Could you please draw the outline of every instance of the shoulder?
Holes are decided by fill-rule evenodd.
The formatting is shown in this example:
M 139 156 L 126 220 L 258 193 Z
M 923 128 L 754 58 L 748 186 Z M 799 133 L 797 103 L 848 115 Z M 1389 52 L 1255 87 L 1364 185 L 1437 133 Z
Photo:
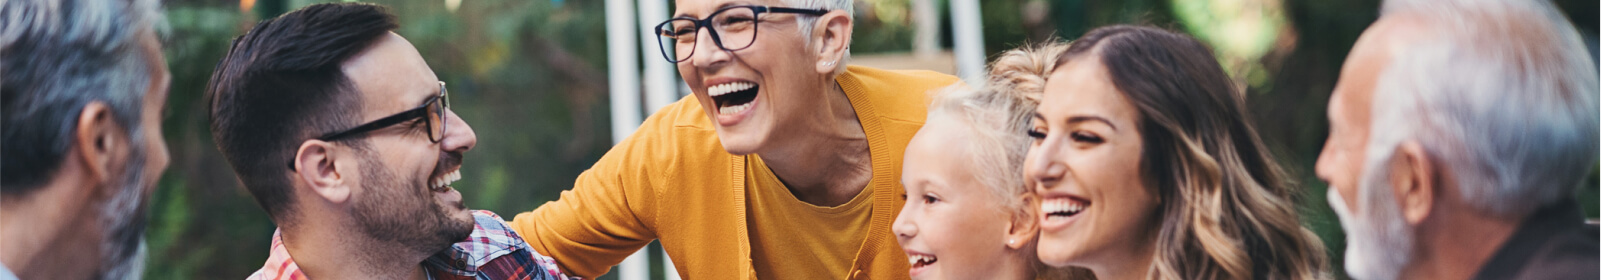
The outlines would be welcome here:
M 518 275 L 526 273 L 536 273 L 534 275 L 553 276 L 565 279 L 551 258 L 541 255 L 530 247 L 512 228 L 504 219 L 491 211 L 483 210 L 473 210 L 472 214 L 474 221 L 474 230 L 467 239 L 453 244 L 449 250 L 438 253 L 425 262 L 450 274 L 465 275 L 480 273 L 487 275 Z
M 643 152 L 649 154 L 652 162 L 669 166 L 680 164 L 699 163 L 703 160 L 722 159 L 727 153 L 723 150 L 714 125 L 699 102 L 692 94 L 658 110 L 647 118 L 634 133 L 619 145 L 643 145 L 644 150 L 633 152 Z
M 866 98 L 875 113 L 881 117 L 920 125 L 925 119 L 930 95 L 939 90 L 960 82 L 957 77 L 927 70 L 889 70 L 860 66 L 850 66 L 836 80 L 851 98 Z
M 1601 231 L 1593 224 L 1586 224 L 1581 227 L 1564 231 L 1549 238 L 1528 261 L 1528 266 L 1519 273 L 1517 279 L 1596 279 L 1601 276 L 1601 266 L 1596 265 L 1601 258 L 1601 243 L 1596 237 Z

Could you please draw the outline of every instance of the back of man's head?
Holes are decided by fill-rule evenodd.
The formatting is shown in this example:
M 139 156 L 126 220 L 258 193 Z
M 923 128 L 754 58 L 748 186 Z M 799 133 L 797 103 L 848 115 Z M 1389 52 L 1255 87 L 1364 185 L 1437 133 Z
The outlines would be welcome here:
M 159 20 L 155 1 L 127 0 L 9 0 L 0 7 L 0 66 L 0 133 L 4 140 L 0 162 L 0 196 L 25 196 L 45 185 L 57 172 L 72 145 L 72 139 L 81 110 L 91 102 L 102 102 L 109 108 L 126 135 L 140 135 L 142 106 L 152 75 L 141 36 L 154 36 L 153 26 Z M 131 147 L 144 147 L 140 137 L 130 137 Z M 137 158 L 131 163 L 141 164 Z
M 211 101 L 210 114 L 213 139 L 242 181 L 263 208 L 280 224 L 289 223 L 292 201 L 291 172 L 288 166 L 300 144 L 318 134 L 354 126 L 359 122 L 362 99 L 340 68 L 343 63 L 367 48 L 397 26 L 396 19 L 381 6 L 357 3 L 337 3 L 312 5 L 259 23 L 246 34 L 237 38 L 214 72 L 207 89 Z M 360 146 L 363 140 L 342 140 L 348 144 Z
M 1417 140 L 1430 157 L 1437 159 L 1461 192 L 1461 199 L 1482 212 L 1503 217 L 1519 217 L 1570 196 L 1596 164 L 1598 148 L 1598 86 L 1596 69 L 1577 31 L 1551 3 L 1543 0 L 1393 0 L 1385 2 L 1384 17 L 1401 17 L 1417 24 L 1425 38 L 1413 38 L 1391 56 L 1392 60 L 1384 69 L 1374 94 L 1372 132 L 1368 148 L 1369 164 L 1385 159 L 1404 140 Z

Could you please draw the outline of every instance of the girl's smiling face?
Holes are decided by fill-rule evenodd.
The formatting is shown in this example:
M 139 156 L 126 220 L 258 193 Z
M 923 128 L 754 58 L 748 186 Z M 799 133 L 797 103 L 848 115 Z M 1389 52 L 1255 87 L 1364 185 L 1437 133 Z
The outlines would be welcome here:
M 1030 216 L 1017 215 L 1016 209 L 1008 209 L 993 187 L 982 185 L 972 172 L 970 157 L 975 156 L 966 149 L 967 141 L 965 124 L 947 117 L 933 115 L 911 141 L 904 157 L 903 181 L 906 203 L 893 225 L 893 229 L 911 264 L 910 276 L 914 279 L 989 279 L 996 268 L 1019 259 L 1032 263 L 1032 256 L 1024 248 L 1034 233 Z

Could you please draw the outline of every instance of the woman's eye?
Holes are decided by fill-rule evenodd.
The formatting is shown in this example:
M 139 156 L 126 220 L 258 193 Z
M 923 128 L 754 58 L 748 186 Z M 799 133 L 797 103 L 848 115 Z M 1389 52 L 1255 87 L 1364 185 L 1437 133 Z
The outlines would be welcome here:
M 1031 128 L 1026 131 L 1027 135 L 1031 138 L 1038 140 L 1039 139 L 1043 139 L 1047 137 L 1047 134 L 1041 130 L 1037 129 L 1033 129 Z
M 723 21 L 726 23 L 743 23 L 748 22 L 753 20 L 753 18 L 745 16 L 732 16 L 727 18 Z
M 1073 132 L 1070 136 L 1074 141 L 1079 142 L 1095 144 L 1103 143 L 1104 139 L 1096 135 L 1090 133 L 1080 132 Z

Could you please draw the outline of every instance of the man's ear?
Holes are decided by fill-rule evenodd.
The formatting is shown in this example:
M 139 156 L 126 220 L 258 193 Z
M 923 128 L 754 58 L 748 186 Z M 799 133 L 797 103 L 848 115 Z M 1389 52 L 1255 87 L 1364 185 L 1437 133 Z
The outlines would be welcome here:
M 849 49 L 853 28 L 853 20 L 850 14 L 842 10 L 835 10 L 819 16 L 818 23 L 813 28 L 811 41 L 817 46 L 816 53 L 819 60 L 815 63 L 816 70 L 822 74 L 833 73 L 839 66 Z
M 299 148 L 293 161 L 295 166 L 295 177 L 300 179 L 311 191 L 329 202 L 337 204 L 343 203 L 348 200 L 351 190 L 343 180 L 345 176 L 343 168 L 338 162 L 340 155 L 333 143 L 314 139 L 303 142 Z
M 78 117 L 72 140 L 74 144 L 72 148 L 77 150 L 86 168 L 87 181 L 93 185 L 111 186 L 115 184 L 106 184 L 115 179 L 114 170 L 125 166 L 131 144 L 128 137 L 108 105 L 100 101 L 91 101 L 83 107 Z M 108 188 L 102 190 L 108 196 L 113 195 L 116 191 Z
M 1391 160 L 1391 173 L 1390 180 L 1396 200 L 1399 204 L 1401 213 L 1409 224 L 1416 225 L 1420 223 L 1428 217 L 1435 203 L 1436 194 L 1440 193 L 1437 177 L 1438 166 L 1419 144 L 1414 141 L 1407 141 L 1398 146 Z
M 1039 223 L 1035 212 L 1039 208 L 1037 204 L 1037 199 L 1032 193 L 1022 195 L 1023 205 L 1023 209 L 1011 211 L 1006 211 L 1012 215 L 1006 235 L 1007 239 L 1006 244 L 1007 248 L 1015 250 L 1027 246 L 1034 237 L 1038 236 Z

